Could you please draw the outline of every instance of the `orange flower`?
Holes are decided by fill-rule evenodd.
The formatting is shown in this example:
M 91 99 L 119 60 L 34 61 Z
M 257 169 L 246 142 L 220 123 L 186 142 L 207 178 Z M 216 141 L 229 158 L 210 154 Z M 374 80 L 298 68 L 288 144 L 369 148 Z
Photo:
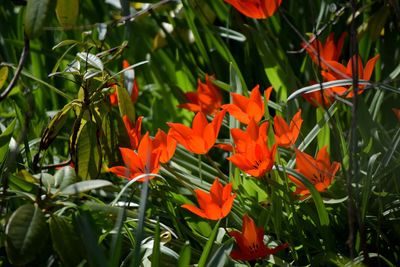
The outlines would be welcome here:
M 274 118 L 274 120 L 275 142 L 279 145 L 277 146 L 289 147 L 295 144 L 296 141 L 300 132 L 300 129 L 303 121 L 301 117 L 301 110 L 299 110 L 294 116 L 289 126 L 286 122 L 281 116 L 277 115 Z
M 246 146 L 241 153 L 237 153 L 227 158 L 230 161 L 243 171 L 252 176 L 257 178 L 263 176 L 267 172 L 271 170 L 274 162 L 277 148 L 276 144 L 273 145 L 271 149 L 268 148 L 266 142 L 261 138 L 256 142 L 251 140 Z
M 131 149 L 136 150 L 138 147 L 139 143 L 141 139 L 141 127 L 143 116 L 138 117 L 136 122 L 134 126 L 126 114 L 123 117 L 123 121 L 129 137 L 130 139 Z
M 321 67 L 325 69 L 328 68 L 323 61 L 338 61 L 343 48 L 344 40 L 347 35 L 348 34 L 345 32 L 341 34 L 337 43 L 335 43 L 334 38 L 334 33 L 330 33 L 324 44 L 323 44 L 317 39 L 315 39 L 308 44 L 304 42 L 301 44 L 309 54 L 312 60 L 316 64 L 318 64 L 318 59 L 317 54 L 319 51 L 321 62 Z
M 400 122 L 400 109 L 396 108 L 392 108 L 392 110 L 394 113 L 398 121 Z
M 260 19 L 264 19 L 272 16 L 276 11 L 281 4 L 282 0 L 224 0 L 231 5 L 241 13 L 246 16 L 251 18 Z
M 145 174 L 157 174 L 160 166 L 159 163 L 160 154 L 160 150 L 155 148 L 153 142 L 150 137 L 148 133 L 146 133 L 141 140 L 138 149 L 137 153 L 131 149 L 125 148 L 120 148 L 120 150 L 125 166 L 116 166 L 108 169 L 109 171 L 119 176 L 124 177 L 130 180 L 140 175 Z M 137 180 L 143 182 L 144 178 Z M 153 178 L 155 176 L 150 176 L 149 179 Z
M 222 103 L 222 96 L 219 90 L 213 84 L 208 75 L 205 76 L 206 83 L 202 83 L 199 79 L 198 82 L 197 92 L 190 92 L 185 94 L 190 103 L 187 103 L 178 105 L 178 107 L 187 109 L 194 112 L 202 112 L 209 115 L 212 115 L 219 111 Z
M 301 174 L 311 182 L 319 192 L 324 192 L 331 184 L 336 173 L 340 167 L 340 163 L 334 161 L 331 165 L 329 154 L 327 152 L 327 148 L 323 147 L 318 153 L 316 159 L 307 154 L 300 151 L 296 149 L 296 171 Z M 303 196 L 304 197 L 310 194 L 310 191 L 297 179 L 289 174 L 289 179 L 296 184 L 297 189 L 296 189 L 295 193 Z
M 194 190 L 196 194 L 200 208 L 190 204 L 185 204 L 180 207 L 182 207 L 203 218 L 213 220 L 218 220 L 223 218 L 227 216 L 231 210 L 236 194 L 232 194 L 232 184 L 230 183 L 223 187 L 217 178 L 216 178 L 210 189 L 210 193 L 208 193 L 198 189 Z
M 208 122 L 204 113 L 198 112 L 193 119 L 192 128 L 186 126 L 179 123 L 168 123 L 171 129 L 169 134 L 178 142 L 184 146 L 188 150 L 196 154 L 206 154 L 213 146 L 217 138 L 225 113 L 225 111 L 221 111 L 216 115 L 211 123 Z
M 158 131 L 153 142 L 155 147 L 156 148 L 160 150 L 160 162 L 163 163 L 167 163 L 172 157 L 174 155 L 177 143 L 175 139 L 173 139 L 169 133 L 168 136 L 165 132 L 160 129 L 158 129 Z
M 139 89 L 135 78 L 135 74 L 133 69 L 131 69 L 124 72 L 124 83 L 125 89 L 126 87 L 131 98 L 132 103 L 136 103 L 138 97 Z M 113 107 L 118 105 L 118 96 L 116 88 L 116 84 L 113 85 L 113 86 L 115 90 L 109 97 L 110 97 L 110 103 Z M 123 60 L 123 69 L 127 69 L 130 65 L 127 60 Z
M 269 255 L 274 254 L 286 248 L 289 245 L 286 243 L 279 245 L 274 248 L 269 248 L 264 242 L 264 229 L 261 227 L 257 227 L 252 219 L 246 213 L 243 218 L 242 232 L 234 231 L 230 231 L 229 235 L 235 238 L 237 244 L 236 249 L 232 250 L 230 256 L 235 260 L 250 261 L 264 258 Z
M 237 128 L 231 129 L 231 134 L 235 144 L 235 152 L 238 153 L 245 153 L 246 148 L 247 144 L 251 143 L 252 141 L 257 142 L 259 139 L 261 143 L 266 143 L 267 139 L 267 133 L 269 125 L 269 122 L 264 122 L 259 127 L 253 119 L 251 119 L 245 131 L 242 130 Z
M 350 79 L 353 77 L 352 66 L 354 60 L 357 60 L 358 71 L 358 79 L 363 80 L 368 80 L 370 79 L 376 63 L 380 56 L 378 55 L 369 60 L 366 65 L 364 70 L 362 62 L 360 55 L 357 59 L 354 55 L 348 62 L 347 67 L 335 61 L 327 61 L 328 70 L 321 71 L 322 76 L 328 81 L 331 81 L 343 79 Z M 335 93 L 339 95 L 345 95 L 348 91 L 348 87 L 335 87 L 331 89 Z M 350 98 L 355 94 L 351 90 L 345 97 Z M 364 86 L 360 85 L 358 93 L 361 94 Z
M 264 103 L 259 90 L 259 86 L 257 85 L 252 90 L 249 98 L 248 98 L 236 93 L 231 93 L 233 101 L 233 104 L 226 104 L 221 107 L 228 111 L 230 115 L 234 117 L 239 121 L 245 124 L 249 123 L 252 118 L 257 124 L 264 115 L 265 108 L 264 107 Z M 272 91 L 272 87 L 270 87 L 265 90 L 265 96 L 268 101 Z

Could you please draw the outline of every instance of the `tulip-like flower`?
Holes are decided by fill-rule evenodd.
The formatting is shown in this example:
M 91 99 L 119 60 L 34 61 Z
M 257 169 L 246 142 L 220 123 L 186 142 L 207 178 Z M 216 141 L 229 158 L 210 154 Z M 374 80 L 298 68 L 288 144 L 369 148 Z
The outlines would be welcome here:
M 135 78 L 135 74 L 133 69 L 131 69 L 124 72 L 124 85 L 128 92 L 131 98 L 131 102 L 134 103 L 137 101 L 139 92 L 139 88 Z M 115 89 L 114 94 L 113 92 L 110 96 L 110 103 L 113 107 L 118 105 L 118 96 L 116 88 L 116 85 L 112 85 Z M 127 69 L 130 65 L 128 61 L 127 60 L 123 60 L 123 69 Z
M 279 245 L 273 248 L 269 248 L 264 242 L 264 229 L 261 227 L 257 227 L 252 219 L 248 215 L 244 215 L 243 218 L 242 232 L 234 231 L 230 231 L 229 235 L 235 238 L 237 244 L 236 249 L 232 250 L 230 256 L 235 260 L 250 261 L 264 258 L 269 255 L 274 254 L 286 248 L 289 245 L 286 243 Z
M 277 115 L 274 118 L 274 119 L 275 142 L 280 146 L 285 147 L 289 147 L 295 144 L 296 141 L 300 132 L 300 129 L 303 121 L 301 117 L 301 110 L 299 110 L 294 116 L 289 126 L 286 122 L 281 116 Z
M 125 148 L 120 148 L 120 150 L 125 166 L 117 166 L 109 168 L 109 171 L 119 176 L 126 178 L 130 180 L 140 175 L 145 174 L 157 174 L 159 170 L 160 164 L 159 166 L 160 150 L 155 148 L 153 142 L 150 137 L 148 133 L 146 133 L 141 140 L 138 149 L 137 153 L 131 149 Z M 142 178 L 137 181 L 144 181 L 145 178 Z M 148 179 L 154 178 L 154 176 L 149 176 Z
M 301 44 L 305 49 L 310 56 L 312 60 L 315 64 L 319 64 L 317 53 L 319 53 L 321 66 L 323 69 L 327 69 L 325 62 L 328 61 L 338 61 L 343 48 L 344 40 L 348 33 L 345 32 L 341 34 L 337 43 L 335 43 L 334 37 L 334 33 L 330 33 L 324 44 L 322 42 L 317 39 L 315 39 L 308 44 L 304 42 Z
M 198 189 L 194 190 L 195 191 L 200 208 L 190 204 L 186 204 L 182 205 L 182 207 L 203 218 L 213 220 L 218 220 L 223 218 L 227 216 L 231 210 L 236 194 L 232 194 L 232 184 L 230 183 L 224 186 L 219 182 L 218 178 L 216 178 L 210 189 L 210 193 L 208 193 Z
M 208 75 L 205 76 L 206 83 L 202 83 L 199 79 L 198 82 L 197 92 L 190 92 L 185 94 L 185 95 L 189 101 L 189 103 L 182 104 L 178 105 L 178 107 L 187 109 L 194 112 L 202 112 L 208 115 L 212 115 L 216 113 L 220 110 L 222 102 L 222 96 L 218 88 L 215 87 Z
M 296 171 L 300 173 L 312 183 L 319 192 L 324 192 L 331 184 L 336 173 L 340 167 L 340 163 L 336 162 L 331 163 L 329 155 L 327 152 L 327 148 L 323 147 L 318 153 L 316 159 L 311 156 L 296 149 Z M 295 194 L 301 195 L 303 198 L 310 195 L 310 191 L 297 179 L 289 174 L 289 179 L 296 184 L 296 189 Z
M 257 124 L 261 120 L 264 115 L 265 109 L 263 100 L 261 94 L 259 90 L 259 86 L 258 85 L 253 88 L 249 97 L 249 98 L 236 93 L 231 93 L 232 98 L 234 103 L 230 104 L 226 104 L 221 107 L 228 111 L 230 115 L 234 117 L 239 121 L 245 124 L 248 124 L 252 118 Z M 266 89 L 264 94 L 267 100 L 269 100 L 270 95 L 272 91 L 272 86 Z
M 138 147 L 139 143 L 141 139 L 141 128 L 143 116 L 138 117 L 135 124 L 134 124 L 129 120 L 128 116 L 124 115 L 123 117 L 123 121 L 129 137 L 131 146 L 131 149 L 136 150 Z
M 328 69 L 320 71 L 322 75 L 326 81 L 331 81 L 345 79 L 353 79 L 353 72 L 352 70 L 354 61 L 357 60 L 357 65 L 358 69 L 357 71 L 358 75 L 358 79 L 363 80 L 370 80 L 373 71 L 376 63 L 380 56 L 378 55 L 368 61 L 364 69 L 360 55 L 357 59 L 354 55 L 348 62 L 347 67 L 335 61 L 327 61 Z M 339 95 L 346 95 L 347 98 L 351 98 L 354 94 L 353 91 L 348 92 L 348 87 L 334 87 L 330 89 L 336 94 Z M 360 84 L 359 88 L 358 93 L 361 94 L 363 90 L 364 86 Z
M 153 141 L 155 148 L 160 150 L 160 162 L 163 163 L 167 163 L 173 156 L 175 152 L 177 143 L 175 139 L 173 139 L 169 133 L 167 134 L 159 128 L 158 131 Z
M 254 177 L 259 178 L 272 169 L 275 158 L 277 147 L 275 143 L 270 150 L 268 147 L 266 142 L 262 138 L 257 141 L 252 141 L 247 144 L 245 148 L 239 148 L 244 150 L 240 152 L 242 153 L 237 153 L 227 158 L 230 161 L 240 169 L 250 175 Z
M 176 141 L 184 146 L 188 150 L 195 154 L 206 154 L 213 146 L 216 141 L 225 113 L 225 111 L 221 111 L 216 115 L 211 123 L 208 122 L 204 113 L 198 112 L 193 119 L 192 128 L 186 126 L 179 123 L 168 123 L 169 127 L 171 128 L 169 133 Z
M 247 145 L 252 142 L 256 142 L 258 141 L 265 144 L 267 141 L 267 133 L 269 125 L 267 121 L 258 126 L 254 120 L 250 120 L 250 121 L 245 131 L 242 130 L 237 128 L 231 129 L 231 134 L 235 144 L 235 152 L 238 153 L 245 153 Z
M 283 0 L 226 0 L 224 1 L 230 4 L 241 13 L 246 16 L 251 18 L 260 19 L 264 19 L 272 16 L 276 11 L 281 4 Z

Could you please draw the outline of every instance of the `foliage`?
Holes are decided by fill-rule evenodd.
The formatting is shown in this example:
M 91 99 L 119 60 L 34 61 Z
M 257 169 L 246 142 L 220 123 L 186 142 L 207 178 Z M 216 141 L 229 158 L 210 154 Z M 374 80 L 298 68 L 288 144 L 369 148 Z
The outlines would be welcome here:
M 310 265 L 337 266 L 397 266 L 400 261 L 399 197 L 400 129 L 393 109 L 399 108 L 400 42 L 400 6 L 396 0 L 351 0 L 278 1 L 269 9 L 238 8 L 237 0 L 122 1 L 36 0 L 4 0 L 0 10 L 0 38 L 0 170 L 1 184 L 0 263 L 6 266 L 189 266 L 297 266 Z M 257 258 L 251 260 L 248 251 L 242 251 L 249 261 L 233 260 L 229 253 L 246 247 L 246 241 L 233 239 L 229 232 L 240 238 L 250 231 L 245 229 L 244 220 L 256 233 L 247 241 Z M 181 206 L 197 208 L 195 193 L 208 195 L 199 198 L 202 214 L 217 204 L 220 214 L 216 221 L 197 216 Z M 138 152 L 131 146 L 133 137 L 141 139 L 141 127 L 146 138 Z M 239 112 L 247 118 L 240 123 L 233 117 Z M 217 176 L 219 190 L 210 189 Z M 229 196 L 234 205 L 221 205 Z M 110 103 L 110 95 L 116 96 L 116 106 Z M 192 110 L 208 112 L 194 116 Z M 276 144 L 278 139 L 288 141 L 283 145 Z M 262 248 L 262 253 L 251 246 L 256 244 Z M 340 45 L 334 42 L 340 38 L 345 38 Z M 168 159 L 158 163 L 163 154 Z M 121 65 L 125 59 L 132 65 Z

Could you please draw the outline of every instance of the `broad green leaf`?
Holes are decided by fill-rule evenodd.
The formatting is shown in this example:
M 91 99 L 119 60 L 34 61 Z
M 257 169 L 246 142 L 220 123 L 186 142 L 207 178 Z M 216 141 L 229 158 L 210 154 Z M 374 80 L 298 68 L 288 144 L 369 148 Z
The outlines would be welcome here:
M 82 250 L 78 249 L 81 245 L 81 241 L 79 237 L 76 233 L 76 230 L 70 221 L 62 217 L 56 216 L 52 216 L 49 221 L 49 225 L 53 247 L 56 252 L 65 266 L 77 266 L 83 259 Z
M 41 146 L 40 144 L 41 149 L 46 149 L 53 141 L 58 135 L 58 134 L 63 127 L 67 119 L 68 113 L 72 107 L 72 103 L 69 103 L 62 108 L 52 119 L 49 124 L 44 131 L 41 140 Z
M 6 81 L 6 80 L 8 76 L 8 67 L 6 66 L 4 66 L 0 68 L 0 89 L 1 89 Z
M 93 54 L 84 52 L 80 52 L 78 53 L 77 54 L 78 58 L 90 65 L 102 71 L 104 70 L 104 67 L 102 62 L 100 58 Z
M 178 264 L 179 267 L 184 267 L 189 266 L 191 257 L 191 247 L 190 243 L 187 242 L 182 248 L 181 250 L 179 259 Z
M 136 118 L 135 117 L 135 109 L 127 90 L 125 88 L 118 86 L 117 85 L 117 89 L 119 108 L 121 116 L 122 117 L 126 114 L 131 121 L 131 122 L 135 122 Z
M 208 239 L 208 240 L 204 248 L 198 263 L 198 267 L 202 267 L 206 266 L 207 260 L 208 258 L 214 243 L 215 238 L 216 238 L 221 220 L 219 220 L 216 224 Z
M 98 144 L 97 131 L 97 126 L 94 122 L 90 121 L 86 121 L 82 127 L 80 131 L 76 145 L 76 161 L 75 159 L 77 173 L 78 177 L 83 180 L 88 180 L 97 178 L 100 172 L 101 164 L 101 151 Z
M 24 20 L 25 32 L 30 39 L 33 39 L 39 36 L 43 29 L 47 14 L 48 15 L 51 3 L 51 0 L 28 0 L 25 16 Z
M 70 185 L 66 187 L 62 190 L 60 191 L 64 194 L 71 195 L 79 193 L 86 192 L 91 190 L 113 185 L 110 181 L 104 180 L 91 180 L 87 181 L 81 181 Z
M 77 179 L 75 171 L 71 166 L 66 166 L 56 171 L 54 175 L 55 182 L 54 187 L 56 188 L 60 188 L 62 189 L 69 185 L 73 184 L 73 183 L 77 182 Z
M 8 126 L 4 132 L 0 134 L 0 165 L 2 164 L 4 160 L 9 149 L 9 144 L 12 137 L 12 136 L 16 122 L 16 120 L 13 120 L 11 124 Z
M 75 25 L 79 10 L 79 0 L 57 0 L 56 11 L 56 15 L 59 22 L 62 27 L 66 27 L 67 28 L 71 27 Z
M 40 208 L 31 204 L 25 204 L 17 209 L 11 216 L 6 228 L 6 252 L 11 263 L 15 265 L 25 265 L 34 260 L 41 251 L 46 242 L 48 234 L 48 230 L 45 217 Z

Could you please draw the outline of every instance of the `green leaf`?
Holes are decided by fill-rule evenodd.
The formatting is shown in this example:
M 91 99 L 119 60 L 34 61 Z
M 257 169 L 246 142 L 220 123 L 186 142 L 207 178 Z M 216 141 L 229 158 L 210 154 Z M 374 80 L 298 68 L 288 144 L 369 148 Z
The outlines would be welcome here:
M 8 67 L 4 66 L 5 67 L 1 67 L 0 70 L 0 89 L 1 89 L 6 81 L 6 80 L 8 76 Z
M 65 266 L 76 266 L 83 260 L 83 256 L 80 249 L 76 249 L 81 246 L 81 241 L 76 232 L 72 224 L 65 218 L 56 216 L 52 216 L 49 221 L 49 225 L 53 247 L 56 252 Z
M 221 221 L 219 220 L 216 224 L 205 246 L 198 263 L 198 267 L 204 267 L 206 264 L 213 245 L 218 232 L 219 226 L 219 225 Z
M 70 28 L 71 27 L 75 25 L 77 17 L 78 17 L 79 9 L 79 0 L 57 0 L 56 11 L 56 15 L 59 22 L 62 27 Z
M 184 267 L 189 266 L 191 257 L 191 247 L 189 242 L 186 242 L 184 246 L 183 246 L 181 250 L 179 259 L 178 264 L 179 267 Z
M 128 92 L 125 88 L 118 86 L 117 85 L 117 89 L 119 108 L 121 116 L 122 117 L 125 115 L 127 115 L 129 119 L 133 122 L 135 122 L 135 109 Z
M 97 178 L 100 172 L 101 164 L 101 151 L 98 145 L 97 132 L 97 126 L 94 122 L 90 121 L 86 121 L 86 123 L 82 122 L 83 125 L 79 134 L 78 139 L 76 145 L 76 159 L 75 161 L 77 165 L 76 168 L 78 177 L 83 180 L 88 180 Z
M 90 180 L 88 181 L 81 181 L 68 186 L 64 188 L 61 192 L 64 194 L 71 195 L 79 193 L 86 192 L 91 190 L 113 185 L 112 183 L 106 180 Z
M 16 121 L 17 120 L 13 120 L 11 124 L 8 126 L 4 132 L 0 134 L 0 164 L 2 164 L 5 158 L 9 148 L 9 144 L 13 133 Z
M 96 55 L 89 53 L 84 52 L 80 52 L 78 53 L 77 54 L 78 58 L 90 65 L 102 71 L 104 70 L 104 67 L 102 62 L 100 58 L 99 59 Z
M 32 261 L 41 251 L 46 242 L 48 231 L 45 217 L 41 210 L 35 205 L 27 204 L 18 208 L 11 216 L 6 228 L 6 252 L 11 263 L 15 265 L 24 265 Z
M 24 20 L 25 32 L 30 39 L 33 39 L 39 36 L 43 29 L 47 14 L 48 14 L 51 1 L 49 0 L 29 0 L 27 4 L 25 16 Z

